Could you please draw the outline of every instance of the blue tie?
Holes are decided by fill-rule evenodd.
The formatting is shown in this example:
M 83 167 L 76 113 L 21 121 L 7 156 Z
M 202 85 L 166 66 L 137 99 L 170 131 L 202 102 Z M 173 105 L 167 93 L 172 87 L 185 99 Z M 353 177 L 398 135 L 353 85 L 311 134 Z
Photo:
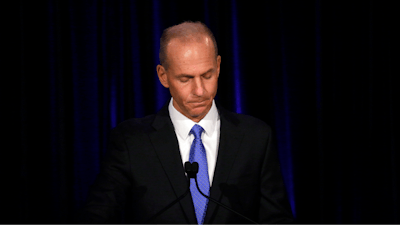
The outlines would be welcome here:
M 196 162 L 199 164 L 199 171 L 197 175 L 197 179 L 200 190 L 209 197 L 209 190 L 210 188 L 208 172 L 208 167 L 205 149 L 201 139 L 201 135 L 204 130 L 202 127 L 196 124 L 192 128 L 190 132 L 195 138 L 192 143 L 190 151 L 189 160 L 191 163 Z M 190 189 L 197 219 L 198 224 L 203 224 L 206 212 L 208 201 L 208 199 L 201 195 L 196 186 L 194 178 L 190 184 Z

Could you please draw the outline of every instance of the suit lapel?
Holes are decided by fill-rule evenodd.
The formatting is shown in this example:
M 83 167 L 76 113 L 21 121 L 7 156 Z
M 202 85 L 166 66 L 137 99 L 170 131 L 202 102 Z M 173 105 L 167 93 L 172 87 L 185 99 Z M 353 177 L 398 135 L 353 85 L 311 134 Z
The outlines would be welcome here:
M 187 191 L 187 181 L 181 159 L 178 142 L 173 126 L 169 116 L 168 109 L 168 104 L 165 105 L 156 116 L 152 126 L 157 130 L 150 134 L 150 138 L 157 155 L 168 178 L 175 192 L 177 198 Z M 196 223 L 196 218 L 195 216 L 193 203 L 190 195 L 188 195 L 180 201 L 181 206 L 186 216 L 189 223 Z
M 219 185 L 226 183 L 237 154 L 240 148 L 241 142 L 243 137 L 243 133 L 238 129 L 237 125 L 239 122 L 233 115 L 233 114 L 223 109 L 222 107 L 218 106 L 219 111 L 220 115 L 221 124 L 220 131 L 220 142 L 218 151 L 218 155 L 212 186 L 210 192 L 210 197 L 215 199 L 219 201 L 221 197 L 222 193 Z M 207 210 L 206 217 L 204 223 L 209 223 L 214 218 L 217 206 L 215 203 L 209 202 Z

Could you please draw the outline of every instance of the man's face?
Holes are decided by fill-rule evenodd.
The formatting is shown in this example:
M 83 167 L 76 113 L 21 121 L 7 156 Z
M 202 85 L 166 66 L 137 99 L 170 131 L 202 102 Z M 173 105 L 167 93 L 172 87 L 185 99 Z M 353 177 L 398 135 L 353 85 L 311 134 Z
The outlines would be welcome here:
M 167 47 L 168 63 L 168 71 L 161 65 L 157 65 L 157 70 L 160 80 L 164 87 L 169 88 L 171 94 L 174 100 L 173 103 L 175 108 L 184 115 L 195 122 L 199 122 L 208 112 L 212 105 L 212 102 L 216 94 L 217 90 L 221 58 L 219 55 L 216 59 L 212 41 L 209 37 L 204 37 L 203 41 L 199 42 L 195 41 L 189 42 L 183 42 L 178 39 L 172 39 Z

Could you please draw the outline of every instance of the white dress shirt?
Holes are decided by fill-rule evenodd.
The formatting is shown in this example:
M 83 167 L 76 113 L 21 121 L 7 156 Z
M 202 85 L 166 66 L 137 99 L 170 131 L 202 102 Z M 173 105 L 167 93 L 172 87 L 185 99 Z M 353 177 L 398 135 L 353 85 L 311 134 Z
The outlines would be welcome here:
M 218 151 L 220 134 L 220 118 L 214 100 L 213 101 L 212 106 L 206 116 L 198 123 L 196 123 L 179 112 L 173 105 L 173 98 L 171 98 L 168 108 L 171 120 L 173 124 L 178 141 L 183 164 L 189 160 L 189 156 L 191 145 L 194 139 L 194 135 L 190 134 L 190 131 L 195 124 L 200 125 L 204 130 L 201 137 L 206 153 L 210 186 L 212 185 L 212 182 L 215 168 Z

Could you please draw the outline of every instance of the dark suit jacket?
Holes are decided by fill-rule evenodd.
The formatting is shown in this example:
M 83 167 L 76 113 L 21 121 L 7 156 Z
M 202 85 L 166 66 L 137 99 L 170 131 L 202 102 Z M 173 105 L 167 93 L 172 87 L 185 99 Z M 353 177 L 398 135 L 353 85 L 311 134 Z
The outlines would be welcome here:
M 130 119 L 119 124 L 112 132 L 110 140 L 110 148 L 102 163 L 101 170 L 90 190 L 87 203 L 82 212 L 81 223 L 99 223 L 116 222 L 111 220 L 123 209 L 127 223 L 143 223 L 184 193 L 187 189 L 188 185 L 181 159 L 178 142 L 168 111 L 168 103 L 157 114 L 138 119 Z M 271 143 L 271 128 L 260 120 L 249 116 L 232 113 L 225 110 L 217 104 L 221 120 L 220 141 L 218 155 L 210 196 L 235 210 L 260 223 L 292 223 L 292 216 L 281 174 L 277 154 Z M 195 224 L 196 220 L 192 199 L 189 193 L 186 197 L 153 220 L 152 223 L 188 223 Z M 206 212 L 205 223 L 250 223 L 210 201 Z

